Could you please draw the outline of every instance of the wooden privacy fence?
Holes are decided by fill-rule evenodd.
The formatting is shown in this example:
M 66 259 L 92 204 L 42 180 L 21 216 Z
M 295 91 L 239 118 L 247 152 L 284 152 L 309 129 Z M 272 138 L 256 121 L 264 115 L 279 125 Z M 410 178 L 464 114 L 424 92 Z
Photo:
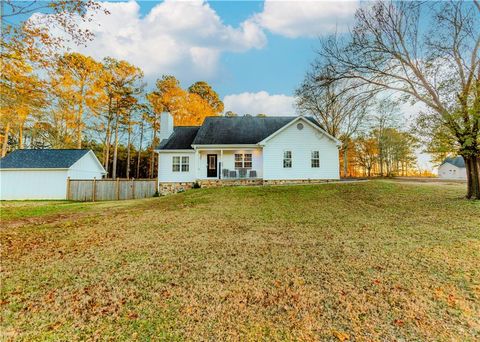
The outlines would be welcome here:
M 103 179 L 99 180 L 95 179 L 89 180 L 67 178 L 67 200 L 80 201 L 95 201 L 118 200 L 138 199 L 152 197 L 157 191 L 157 179 Z

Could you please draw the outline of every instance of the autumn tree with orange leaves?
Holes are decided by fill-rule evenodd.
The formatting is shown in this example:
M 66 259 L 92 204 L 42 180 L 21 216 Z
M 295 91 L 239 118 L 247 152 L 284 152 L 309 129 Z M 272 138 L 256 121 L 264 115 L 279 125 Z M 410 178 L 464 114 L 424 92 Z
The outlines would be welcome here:
M 101 105 L 105 98 L 102 88 L 105 82 L 102 65 L 90 57 L 77 53 L 69 53 L 62 56 L 58 59 L 56 72 L 55 76 L 57 80 L 56 85 L 62 97 L 66 97 L 71 100 L 73 117 L 73 122 L 76 134 L 76 148 L 82 148 L 82 133 L 84 129 L 84 121 L 88 116 L 97 114 Z
M 9 139 L 14 139 L 19 148 L 23 148 L 24 144 L 24 129 L 26 121 L 36 114 L 40 111 L 44 102 L 44 94 L 45 90 L 37 75 L 33 71 L 33 67 L 29 64 L 27 55 L 19 49 L 10 47 L 2 52 L 3 56 L 8 56 L 10 63 L 2 63 L 2 72 L 0 78 L 0 96 L 2 100 L 0 102 L 0 123 L 3 129 L 2 157 L 6 155 Z M 14 133 L 13 137 L 10 133 Z
M 179 82 L 174 76 L 164 75 L 161 79 L 157 80 L 155 90 L 147 95 L 148 99 L 156 113 L 160 113 L 166 111 L 170 112 L 174 118 L 174 122 L 176 126 L 197 126 L 202 124 L 205 117 L 219 115 L 223 110 L 223 103 L 219 98 L 217 93 L 205 82 L 198 82 L 194 84 L 187 90 L 182 89 Z

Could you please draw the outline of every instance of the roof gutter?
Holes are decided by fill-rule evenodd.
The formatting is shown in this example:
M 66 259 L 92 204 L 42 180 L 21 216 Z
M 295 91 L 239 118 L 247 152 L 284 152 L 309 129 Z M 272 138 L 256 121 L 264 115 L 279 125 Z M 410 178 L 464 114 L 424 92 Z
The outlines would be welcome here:
M 154 149 L 154 152 L 159 153 L 193 153 L 194 151 L 194 149 Z
M 257 148 L 261 146 L 257 144 L 217 144 L 219 145 L 213 144 L 209 144 L 211 145 L 193 145 L 191 146 L 195 149 L 210 149 L 214 150 L 215 149 L 225 149 L 232 148 L 230 149 L 247 148 Z
M 21 170 L 26 171 L 49 171 L 53 170 L 58 171 L 69 170 L 69 168 L 0 168 L 0 171 L 17 171 Z

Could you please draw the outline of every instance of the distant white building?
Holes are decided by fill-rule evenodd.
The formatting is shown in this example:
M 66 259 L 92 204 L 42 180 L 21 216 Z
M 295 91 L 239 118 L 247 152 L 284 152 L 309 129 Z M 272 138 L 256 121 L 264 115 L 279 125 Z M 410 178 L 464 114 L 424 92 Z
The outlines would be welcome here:
M 52 199 L 66 199 L 67 183 L 67 178 L 78 179 L 101 179 L 106 173 L 103 167 L 91 150 L 71 149 L 23 149 L 21 150 L 15 150 L 0 160 L 0 200 L 7 200 Z
M 465 162 L 462 156 L 458 156 L 453 158 L 446 158 L 438 168 L 438 174 L 439 178 L 446 179 L 452 179 L 465 180 L 467 179 Z

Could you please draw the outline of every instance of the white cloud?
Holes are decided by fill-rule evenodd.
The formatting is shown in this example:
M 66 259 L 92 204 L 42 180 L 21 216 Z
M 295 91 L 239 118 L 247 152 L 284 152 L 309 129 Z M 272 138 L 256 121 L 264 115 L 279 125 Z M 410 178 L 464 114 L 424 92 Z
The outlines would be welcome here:
M 295 106 L 294 107 L 295 97 L 281 94 L 271 95 L 265 91 L 261 91 L 256 93 L 244 92 L 244 93 L 228 95 L 224 97 L 223 101 L 225 106 L 225 111 L 232 111 L 240 115 L 247 114 L 255 115 L 260 113 L 272 116 L 291 116 L 296 115 Z
M 142 68 L 148 78 L 157 77 L 163 74 L 173 74 L 182 80 L 188 82 L 200 79 L 210 80 L 217 75 L 220 57 L 225 52 L 241 52 L 264 47 L 267 42 L 264 30 L 269 30 L 274 33 L 290 37 L 306 36 L 313 37 L 326 32 L 331 32 L 337 29 L 343 30 L 350 21 L 358 4 L 358 0 L 350 2 L 300 1 L 302 2 L 265 1 L 263 11 L 254 15 L 236 27 L 226 25 L 215 11 L 205 0 L 182 1 L 166 0 L 155 5 L 146 15 L 142 16 L 139 4 L 133 0 L 126 2 L 101 2 L 101 5 L 111 14 L 107 15 L 101 11 L 94 13 L 90 22 L 79 22 L 81 28 L 90 30 L 96 37 L 85 46 L 70 46 L 71 49 L 99 59 L 109 56 L 119 59 L 124 59 Z M 39 20 L 47 14 L 35 13 L 31 20 Z M 60 29 L 57 34 L 62 35 Z
M 356 9 L 360 6 L 359 0 L 333 1 L 324 1 L 320 0 L 314 1 L 289 1 L 265 0 L 263 11 L 253 16 L 252 20 L 273 33 L 279 34 L 287 37 L 294 38 L 302 36 L 309 37 L 314 37 L 335 32 L 335 31 L 342 32 L 346 31 L 353 20 Z
M 81 23 L 80 27 L 91 30 L 95 35 L 94 40 L 85 47 L 74 47 L 75 50 L 99 59 L 108 56 L 126 60 L 142 68 L 147 76 L 159 76 L 164 73 L 173 74 L 181 78 L 191 80 L 201 78 L 210 78 L 215 74 L 221 53 L 227 51 L 240 52 L 263 47 L 266 42 L 266 38 L 261 28 L 256 24 L 250 21 L 244 22 L 238 27 L 225 25 L 215 11 L 205 2 L 200 0 L 192 1 L 179 1 L 167 0 L 154 6 L 146 16 L 142 17 L 139 4 L 135 1 L 123 2 L 101 2 L 102 6 L 109 11 L 109 15 L 99 12 L 94 14 L 91 22 Z M 43 14 L 35 14 L 32 20 Z

